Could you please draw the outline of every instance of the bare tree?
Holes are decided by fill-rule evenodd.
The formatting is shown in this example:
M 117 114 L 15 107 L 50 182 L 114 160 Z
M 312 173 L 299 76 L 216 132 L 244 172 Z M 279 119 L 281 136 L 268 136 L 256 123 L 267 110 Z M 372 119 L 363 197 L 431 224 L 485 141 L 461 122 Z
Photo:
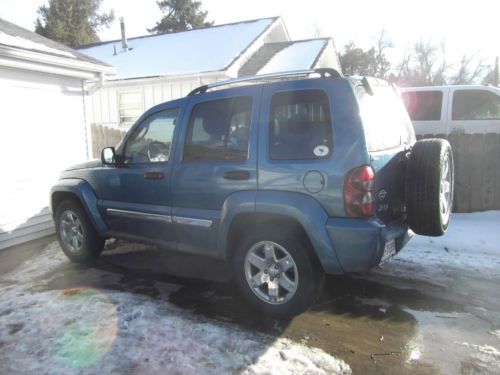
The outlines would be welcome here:
M 450 80 L 450 84 L 454 85 L 465 84 L 471 84 L 475 82 L 483 75 L 487 68 L 487 66 L 484 59 L 480 57 L 475 58 L 474 56 L 470 55 L 463 55 L 461 61 L 460 61 L 458 70 L 454 76 Z

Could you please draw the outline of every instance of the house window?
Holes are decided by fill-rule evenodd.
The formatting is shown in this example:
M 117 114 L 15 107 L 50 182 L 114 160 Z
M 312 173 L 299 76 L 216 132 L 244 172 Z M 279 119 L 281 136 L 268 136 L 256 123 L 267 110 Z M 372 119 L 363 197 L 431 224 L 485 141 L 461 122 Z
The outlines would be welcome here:
M 139 91 L 131 91 L 123 92 L 119 93 L 119 107 L 120 125 L 130 125 L 135 122 L 144 111 L 143 106 L 143 98 L 142 91 L 138 90 Z

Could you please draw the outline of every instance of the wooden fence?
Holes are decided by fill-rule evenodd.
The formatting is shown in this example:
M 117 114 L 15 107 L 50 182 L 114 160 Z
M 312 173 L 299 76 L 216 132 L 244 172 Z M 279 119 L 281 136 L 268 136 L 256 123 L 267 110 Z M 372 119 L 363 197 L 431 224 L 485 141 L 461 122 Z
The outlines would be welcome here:
M 455 165 L 455 185 L 454 208 L 454 212 L 469 212 L 491 210 L 496 210 L 500 209 L 500 134 L 494 133 L 487 134 L 451 134 L 447 138 L 452 147 Z M 424 136 L 418 138 L 428 138 L 437 136 Z M 442 139 L 446 136 L 440 136 Z
M 116 147 L 121 140 L 124 136 L 126 132 L 125 131 L 109 127 L 95 124 L 91 124 L 92 150 L 93 158 L 100 158 L 101 150 L 105 147 Z

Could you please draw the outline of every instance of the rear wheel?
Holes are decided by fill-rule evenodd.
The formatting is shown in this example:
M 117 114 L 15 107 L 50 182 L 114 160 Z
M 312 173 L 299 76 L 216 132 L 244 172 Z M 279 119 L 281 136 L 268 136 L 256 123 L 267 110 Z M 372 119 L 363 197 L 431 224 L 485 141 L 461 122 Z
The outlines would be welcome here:
M 79 263 L 90 263 L 100 255 L 103 249 L 105 240 L 100 236 L 91 223 L 80 204 L 72 200 L 65 200 L 56 208 L 56 230 L 59 243 L 63 251 L 70 260 Z
M 292 231 L 282 233 L 282 228 L 273 230 L 268 226 L 247 235 L 240 242 L 233 259 L 234 272 L 238 286 L 243 295 L 252 306 L 267 315 L 277 318 L 290 318 L 306 310 L 320 295 L 324 279 L 324 272 L 315 260 L 310 246 L 306 240 Z
M 454 167 L 451 146 L 445 139 L 427 139 L 416 142 L 411 152 L 408 163 L 406 181 L 406 201 L 408 220 L 411 229 L 418 234 L 432 236 L 441 236 L 446 232 L 449 222 L 452 208 L 454 184 Z

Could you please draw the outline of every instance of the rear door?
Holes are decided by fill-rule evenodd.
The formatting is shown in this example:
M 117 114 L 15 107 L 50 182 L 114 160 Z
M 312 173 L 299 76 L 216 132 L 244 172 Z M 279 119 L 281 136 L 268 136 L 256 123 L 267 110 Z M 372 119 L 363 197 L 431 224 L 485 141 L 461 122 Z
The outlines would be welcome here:
M 500 133 L 500 90 L 487 88 L 452 88 L 450 99 L 451 106 L 451 110 L 449 114 L 450 133 L 478 134 L 493 133 Z
M 404 213 L 404 192 L 405 170 L 404 158 L 405 150 L 415 142 L 415 136 L 411 121 L 399 96 L 390 86 L 381 84 L 372 86 L 373 94 L 368 94 L 362 85 L 356 88 L 368 151 L 370 152 L 371 164 L 375 171 L 376 211 L 377 216 L 385 223 L 389 223 L 402 217 Z
M 178 241 L 178 249 L 186 252 L 215 255 L 217 245 L 217 231 L 224 203 L 228 197 L 237 192 L 251 190 L 255 191 L 257 187 L 256 145 L 257 137 L 258 108 L 261 91 L 260 87 L 246 87 L 205 94 L 200 94 L 191 98 L 184 117 L 179 143 L 180 147 L 176 155 L 176 161 L 173 172 L 172 191 L 173 208 L 172 213 L 173 221 Z

